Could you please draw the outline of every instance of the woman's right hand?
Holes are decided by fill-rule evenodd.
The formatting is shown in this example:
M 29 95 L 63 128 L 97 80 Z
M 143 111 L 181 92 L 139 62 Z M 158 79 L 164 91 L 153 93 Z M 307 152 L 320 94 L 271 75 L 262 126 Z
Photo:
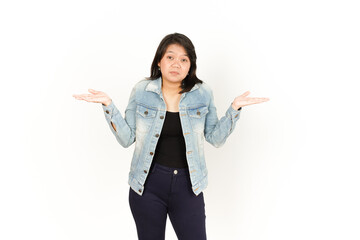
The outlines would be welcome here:
M 112 101 L 110 97 L 105 93 L 100 91 L 97 91 L 92 89 L 88 89 L 88 91 L 92 94 L 73 94 L 73 97 L 78 100 L 83 100 L 88 102 L 101 103 L 106 106 L 108 106 L 111 102 Z

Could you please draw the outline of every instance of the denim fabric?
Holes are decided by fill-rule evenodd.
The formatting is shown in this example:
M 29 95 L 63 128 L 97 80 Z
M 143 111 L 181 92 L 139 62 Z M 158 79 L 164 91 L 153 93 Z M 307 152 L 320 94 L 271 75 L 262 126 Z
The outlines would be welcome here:
M 142 195 L 146 178 L 147 178 L 161 130 L 163 125 L 166 113 L 166 105 L 163 97 L 161 88 L 163 79 L 159 78 L 155 80 L 143 80 L 138 82 L 132 90 L 124 117 L 122 115 L 116 107 L 113 102 L 109 106 L 102 105 L 105 116 L 112 132 L 115 136 L 118 142 L 124 147 L 128 147 L 135 142 L 135 148 L 131 164 L 128 181 L 129 185 L 137 194 Z M 204 139 L 215 147 L 219 147 L 223 145 L 228 137 L 232 132 L 240 115 L 241 110 L 234 110 L 230 104 L 224 116 L 219 120 L 214 102 L 212 91 L 206 83 L 197 84 L 188 92 L 182 94 L 179 105 L 179 113 L 186 146 L 186 155 L 189 168 L 190 177 L 193 192 L 198 195 L 207 187 L 208 181 L 208 173 L 204 156 Z M 115 125 L 116 132 L 112 126 L 111 122 Z

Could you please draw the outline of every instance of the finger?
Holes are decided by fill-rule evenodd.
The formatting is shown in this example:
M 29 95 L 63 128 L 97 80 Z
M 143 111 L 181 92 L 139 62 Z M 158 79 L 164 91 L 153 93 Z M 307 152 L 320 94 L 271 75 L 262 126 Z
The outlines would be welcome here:
M 85 98 L 80 99 L 88 102 L 98 103 L 100 101 L 98 99 L 94 98 L 87 97 Z
M 79 96 L 82 97 L 86 97 L 86 98 L 90 97 L 94 97 L 94 95 L 92 94 L 83 94 Z
M 253 103 L 260 103 L 265 102 L 269 100 L 268 98 L 252 98 L 249 100 Z
M 76 97 L 81 97 L 85 95 L 91 95 L 89 94 L 74 94 L 71 96 Z
M 80 99 L 78 100 L 82 99 L 82 96 L 80 95 L 74 95 L 72 96 L 76 99 Z
M 98 100 L 99 98 L 99 97 L 92 95 L 88 96 L 84 96 L 82 97 L 83 99 L 92 100 Z
M 250 93 L 250 91 L 246 91 L 246 92 L 241 95 L 241 96 L 245 97 L 249 95 Z
M 99 91 L 97 91 L 93 89 L 88 89 L 89 92 L 94 94 L 99 93 L 101 92 Z
M 255 97 L 251 99 L 258 100 L 267 100 L 269 98 L 265 98 Z

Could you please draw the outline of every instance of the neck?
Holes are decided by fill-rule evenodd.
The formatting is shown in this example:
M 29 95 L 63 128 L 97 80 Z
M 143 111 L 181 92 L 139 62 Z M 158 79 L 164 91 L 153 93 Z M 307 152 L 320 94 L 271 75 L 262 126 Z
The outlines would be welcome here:
M 169 93 L 170 94 L 177 94 L 182 90 L 181 87 L 181 83 L 173 83 L 165 81 L 163 81 L 162 84 L 162 91 L 165 92 Z

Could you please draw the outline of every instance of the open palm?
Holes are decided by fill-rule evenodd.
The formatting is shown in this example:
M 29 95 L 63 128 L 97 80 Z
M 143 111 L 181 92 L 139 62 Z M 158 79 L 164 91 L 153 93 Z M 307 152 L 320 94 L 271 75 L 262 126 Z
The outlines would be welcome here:
M 256 104 L 268 101 L 269 99 L 270 98 L 256 97 L 248 97 L 248 96 L 250 93 L 250 91 L 248 91 L 239 96 L 234 99 L 233 104 L 236 108 L 238 108 L 249 105 Z
M 73 94 L 73 97 L 77 99 L 78 100 L 83 100 L 88 102 L 101 103 L 107 106 L 108 105 L 111 103 L 111 99 L 106 93 L 99 91 L 94 90 L 92 89 L 88 89 L 88 91 L 92 94 Z

